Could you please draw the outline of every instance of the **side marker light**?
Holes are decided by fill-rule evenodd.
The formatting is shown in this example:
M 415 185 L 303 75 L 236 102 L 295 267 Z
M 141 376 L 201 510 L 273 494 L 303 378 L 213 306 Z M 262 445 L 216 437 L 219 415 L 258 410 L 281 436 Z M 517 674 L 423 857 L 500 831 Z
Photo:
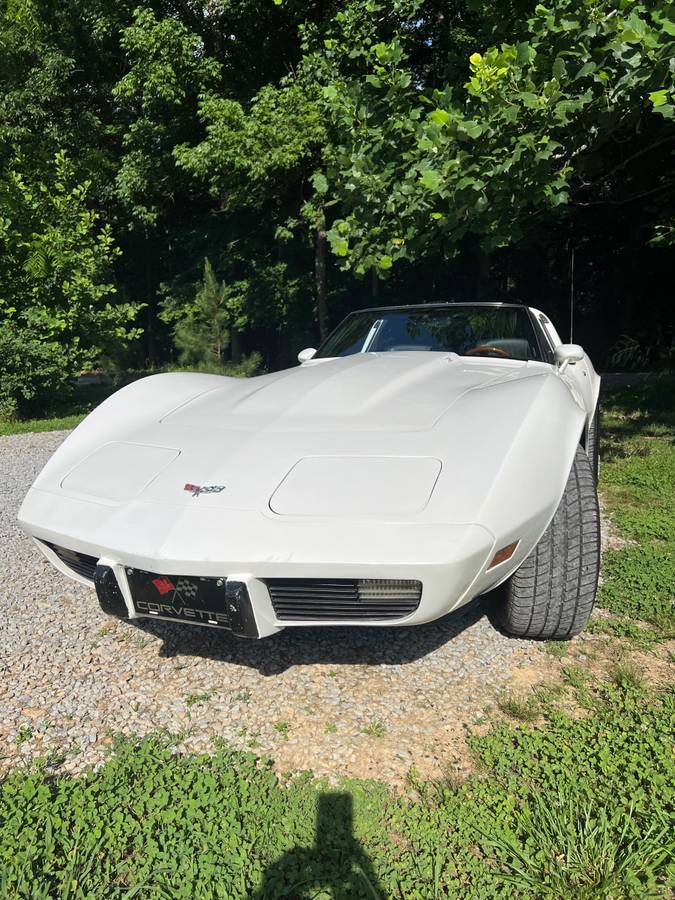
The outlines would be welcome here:
M 519 541 L 515 541 L 502 548 L 496 552 L 489 565 L 488 570 L 506 561 L 511 558 L 518 546 Z

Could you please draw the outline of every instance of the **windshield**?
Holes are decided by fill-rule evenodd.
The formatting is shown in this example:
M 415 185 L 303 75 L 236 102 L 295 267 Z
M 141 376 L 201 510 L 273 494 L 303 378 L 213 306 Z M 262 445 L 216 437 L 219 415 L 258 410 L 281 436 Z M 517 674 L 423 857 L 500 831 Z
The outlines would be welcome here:
M 326 339 L 315 358 L 337 357 L 367 352 L 418 351 L 453 352 L 463 356 L 484 356 L 528 360 L 540 360 L 541 356 L 532 324 L 525 308 L 480 306 L 476 305 L 412 311 L 386 309 L 353 313 Z

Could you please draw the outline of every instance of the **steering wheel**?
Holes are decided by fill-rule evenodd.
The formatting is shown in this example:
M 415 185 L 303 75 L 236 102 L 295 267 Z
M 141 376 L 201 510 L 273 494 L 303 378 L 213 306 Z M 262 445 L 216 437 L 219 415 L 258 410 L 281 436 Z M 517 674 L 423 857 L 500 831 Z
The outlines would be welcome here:
M 469 356 L 476 355 L 480 355 L 492 353 L 504 358 L 510 358 L 509 353 L 498 347 L 486 345 L 481 345 L 468 350 L 465 355 Z

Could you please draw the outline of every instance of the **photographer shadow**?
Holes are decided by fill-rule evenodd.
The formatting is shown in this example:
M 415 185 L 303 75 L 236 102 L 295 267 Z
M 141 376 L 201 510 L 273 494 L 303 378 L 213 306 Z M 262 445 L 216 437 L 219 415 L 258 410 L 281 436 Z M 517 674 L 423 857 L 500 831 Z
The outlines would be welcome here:
M 325 892 L 335 900 L 354 900 L 358 898 L 384 899 L 386 895 L 380 886 L 371 863 L 353 832 L 353 802 L 350 794 L 336 792 L 319 795 L 317 805 L 315 840 L 313 847 L 296 847 L 286 852 L 265 871 L 260 887 L 249 896 L 249 900 L 276 900 L 280 898 L 299 898 L 315 896 L 317 891 Z

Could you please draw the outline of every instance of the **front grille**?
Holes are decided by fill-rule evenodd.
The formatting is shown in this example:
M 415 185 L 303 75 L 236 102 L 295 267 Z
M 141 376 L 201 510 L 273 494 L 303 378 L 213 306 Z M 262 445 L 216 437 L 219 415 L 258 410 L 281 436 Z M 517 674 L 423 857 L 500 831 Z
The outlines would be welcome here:
M 94 581 L 94 575 L 98 559 L 94 557 L 75 551 L 60 547 L 50 543 L 46 543 L 50 548 L 66 566 L 80 576 L 92 582 Z
M 381 620 L 393 620 L 405 617 L 418 609 L 422 590 L 421 582 L 414 580 L 347 579 L 320 580 L 315 579 L 266 579 L 266 583 L 276 616 L 281 620 L 322 620 L 329 621 L 358 619 Z

